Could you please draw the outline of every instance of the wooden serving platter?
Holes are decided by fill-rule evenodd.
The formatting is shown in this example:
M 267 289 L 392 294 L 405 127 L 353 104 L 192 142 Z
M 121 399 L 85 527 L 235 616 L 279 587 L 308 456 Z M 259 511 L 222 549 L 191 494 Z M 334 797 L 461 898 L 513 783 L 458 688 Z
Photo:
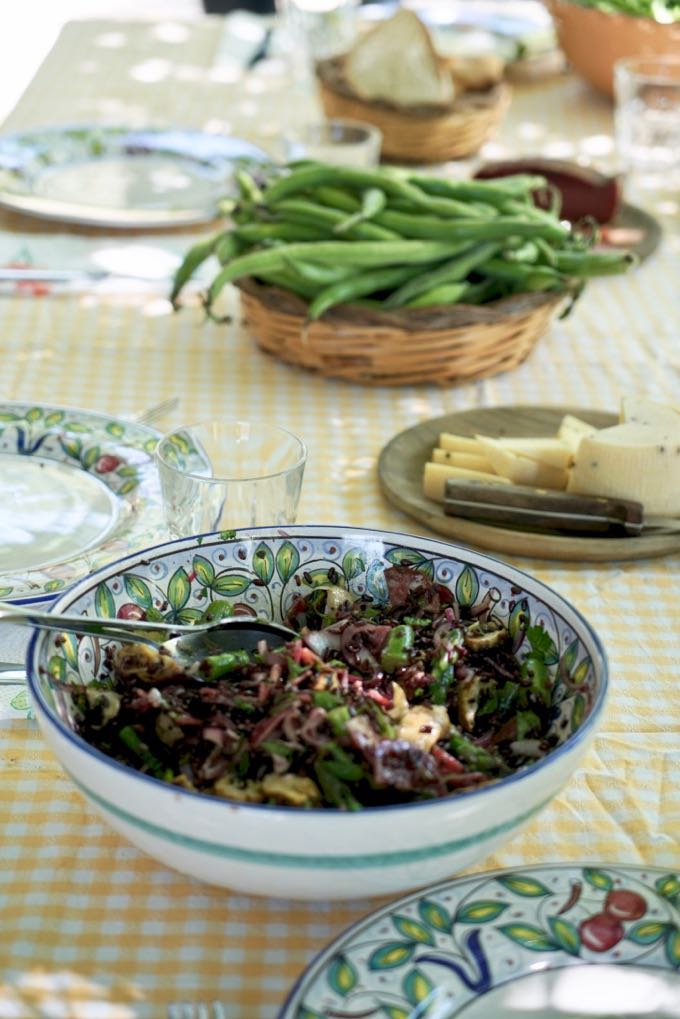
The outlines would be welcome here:
M 493 437 L 510 436 L 549 436 L 555 434 L 564 415 L 571 414 L 600 428 L 616 424 L 619 418 L 613 413 L 568 406 L 543 406 L 516 405 L 504 407 L 478 408 L 449 414 L 423 422 L 398 434 L 381 451 L 378 464 L 379 481 L 386 498 L 399 509 L 437 533 L 474 546 L 496 552 L 539 558 L 587 562 L 605 562 L 655 557 L 680 552 L 680 533 L 664 534 L 645 533 L 636 537 L 588 537 L 552 534 L 507 528 L 446 515 L 442 505 L 426 497 L 422 490 L 423 469 L 438 441 L 440 431 L 472 436 L 479 432 Z

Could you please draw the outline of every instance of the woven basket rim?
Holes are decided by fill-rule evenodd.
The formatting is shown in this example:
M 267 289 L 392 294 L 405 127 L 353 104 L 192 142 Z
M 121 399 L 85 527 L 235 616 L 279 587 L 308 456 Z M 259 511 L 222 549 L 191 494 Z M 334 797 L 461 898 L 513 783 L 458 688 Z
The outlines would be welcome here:
M 501 81 L 483 90 L 469 90 L 457 95 L 452 103 L 446 105 L 440 104 L 419 105 L 408 108 L 385 100 L 365 99 L 356 93 L 346 81 L 341 68 L 346 57 L 342 54 L 316 62 L 316 74 L 320 84 L 330 92 L 363 106 L 418 121 L 434 121 L 456 116 L 466 118 L 492 111 L 505 104 L 510 93 L 510 88 L 505 81 Z
M 527 314 L 539 308 L 559 305 L 569 299 L 570 295 L 564 292 L 547 291 L 512 295 L 479 305 L 445 305 L 428 308 L 410 308 L 387 311 L 348 304 L 336 306 L 325 313 L 319 320 L 339 330 L 352 329 L 396 330 L 409 332 L 436 331 L 495 324 Z M 307 322 L 307 306 L 302 299 L 290 291 L 246 277 L 235 282 L 235 286 L 274 312 Z

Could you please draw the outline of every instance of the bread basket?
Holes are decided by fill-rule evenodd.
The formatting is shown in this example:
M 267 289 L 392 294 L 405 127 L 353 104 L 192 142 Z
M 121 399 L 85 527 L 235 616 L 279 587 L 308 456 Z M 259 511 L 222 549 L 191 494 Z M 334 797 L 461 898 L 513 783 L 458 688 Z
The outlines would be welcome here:
M 306 306 L 295 294 L 249 279 L 238 281 L 244 324 L 260 348 L 287 363 L 314 371 L 324 376 L 369 385 L 392 386 L 423 383 L 450 385 L 487 377 L 516 367 L 523 362 L 547 327 L 551 316 L 565 299 L 565 294 L 547 293 L 522 294 L 496 300 L 485 305 L 411 309 L 388 312 L 357 306 L 340 306 L 313 322 L 306 321 Z
M 322 60 L 316 65 L 317 81 L 321 103 L 327 117 L 361 120 L 378 127 L 383 134 L 382 159 L 414 163 L 435 163 L 467 157 L 476 153 L 495 131 L 509 103 L 510 89 L 503 81 L 481 91 L 467 91 L 461 94 L 447 110 L 430 106 L 414 107 L 407 112 L 385 102 L 362 100 L 352 91 L 343 74 L 343 56 Z

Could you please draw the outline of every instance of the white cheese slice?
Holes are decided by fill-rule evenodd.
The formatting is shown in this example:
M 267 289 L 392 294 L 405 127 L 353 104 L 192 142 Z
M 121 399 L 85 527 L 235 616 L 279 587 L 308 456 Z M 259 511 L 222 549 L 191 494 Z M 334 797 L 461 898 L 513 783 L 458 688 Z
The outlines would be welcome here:
M 622 422 L 661 427 L 663 429 L 680 429 L 680 410 L 670 405 L 652 401 L 642 398 L 631 396 L 624 396 L 621 401 L 621 409 L 620 418 Z
M 440 502 L 444 502 L 444 497 L 446 482 L 449 478 L 458 478 L 503 484 L 509 484 L 509 480 L 494 474 L 472 470 L 465 468 L 429 462 L 425 464 L 423 480 L 423 489 L 425 496 Z
M 565 469 L 554 467 L 515 453 L 505 447 L 497 440 L 478 435 L 477 438 L 494 469 L 500 475 L 515 484 L 555 489 L 564 489 L 567 483 L 568 475 Z
M 433 462 L 437 463 L 466 468 L 489 473 L 494 473 L 493 469 L 488 459 L 484 456 L 471 453 L 435 448 L 432 453 L 431 458 Z
M 570 448 L 574 454 L 577 450 L 582 438 L 593 435 L 597 432 L 598 428 L 572 415 L 565 415 L 563 418 L 558 430 L 558 438 L 562 441 Z
M 627 499 L 642 502 L 646 514 L 680 515 L 680 428 L 676 431 L 657 426 L 642 425 L 630 422 L 600 430 L 594 435 L 583 438 L 579 446 L 575 463 L 569 474 L 568 491 L 577 493 Z
M 467 437 L 444 432 L 439 434 L 439 448 L 460 452 L 474 453 L 478 455 L 482 455 L 479 444 L 475 438 Z
M 567 468 L 573 460 L 573 454 L 571 448 L 562 440 L 556 437 L 504 437 L 497 440 L 502 446 L 512 452 L 547 465 L 562 469 Z

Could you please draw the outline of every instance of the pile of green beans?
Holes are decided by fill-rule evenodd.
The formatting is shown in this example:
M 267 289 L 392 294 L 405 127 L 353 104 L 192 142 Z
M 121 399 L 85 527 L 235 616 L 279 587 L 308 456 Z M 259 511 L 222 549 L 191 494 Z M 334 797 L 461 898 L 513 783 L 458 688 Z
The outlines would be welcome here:
M 535 207 L 533 193 L 548 186 L 544 178 L 522 174 L 493 180 L 446 180 L 388 167 L 374 169 L 330 165 L 309 161 L 276 169 L 262 186 L 244 170 L 237 174 L 240 196 L 230 205 L 228 228 L 197 244 L 188 252 L 175 277 L 171 300 L 176 308 L 182 288 L 204 261 L 215 255 L 220 267 L 203 300 L 209 315 L 226 284 L 248 277 L 296 294 L 307 306 L 307 317 L 313 321 L 335 306 L 351 304 L 395 310 L 458 304 L 482 304 L 511 294 L 547 291 L 577 295 L 588 277 L 624 272 L 634 259 L 627 253 L 603 253 L 590 250 L 596 235 L 591 228 L 581 232 L 562 222 L 555 202 L 549 211 Z

